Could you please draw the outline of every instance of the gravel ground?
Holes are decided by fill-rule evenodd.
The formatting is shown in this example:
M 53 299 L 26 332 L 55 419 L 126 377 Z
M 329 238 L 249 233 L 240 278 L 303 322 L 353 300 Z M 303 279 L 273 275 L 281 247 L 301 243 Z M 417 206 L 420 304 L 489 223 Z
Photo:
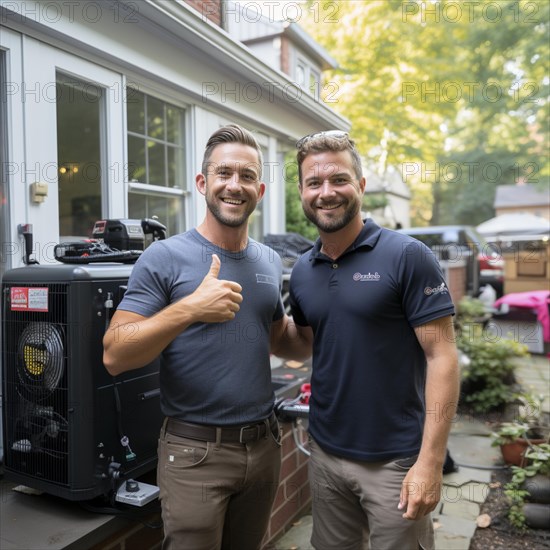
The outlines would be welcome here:
M 495 470 L 492 476 L 492 487 L 486 500 L 481 509 L 481 514 L 488 514 L 491 518 L 491 525 L 486 529 L 477 528 L 471 541 L 470 550 L 541 550 L 550 549 L 550 530 L 536 529 L 538 530 L 529 529 L 524 533 L 520 533 L 511 526 L 507 518 L 508 506 L 503 487 L 511 479 L 511 472 L 507 470 Z

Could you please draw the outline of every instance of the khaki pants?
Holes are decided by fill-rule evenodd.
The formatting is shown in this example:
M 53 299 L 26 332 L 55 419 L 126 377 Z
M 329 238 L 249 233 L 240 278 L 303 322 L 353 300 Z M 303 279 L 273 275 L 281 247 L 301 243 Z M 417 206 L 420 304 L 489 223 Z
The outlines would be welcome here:
M 166 433 L 163 426 L 159 440 L 158 455 L 159 459 L 157 475 L 159 486 L 165 537 L 162 550 L 258 550 L 267 530 L 272 506 L 278 486 L 281 458 L 279 434 L 268 433 L 266 437 L 248 444 L 203 442 Z
M 325 453 L 310 436 L 310 455 L 309 472 L 312 495 L 313 529 L 311 542 L 316 550 L 418 550 L 434 550 L 434 543 L 432 521 L 430 515 L 414 522 L 402 518 L 403 511 L 397 509 L 402 481 L 414 461 L 397 461 L 372 463 L 349 460 Z

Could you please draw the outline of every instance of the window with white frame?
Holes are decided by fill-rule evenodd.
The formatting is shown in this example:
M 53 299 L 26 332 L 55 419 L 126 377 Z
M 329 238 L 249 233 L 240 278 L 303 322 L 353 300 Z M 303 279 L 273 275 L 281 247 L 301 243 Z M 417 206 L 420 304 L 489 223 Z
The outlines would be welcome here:
M 297 84 L 303 89 L 308 92 L 316 98 L 320 98 L 321 80 L 321 74 L 320 70 L 300 56 L 297 55 L 295 67 L 295 79 Z
M 169 236 L 184 231 L 185 226 L 183 201 L 186 193 L 185 168 L 185 109 L 171 104 L 133 88 L 128 88 L 127 99 L 128 176 L 129 186 L 128 206 L 130 218 L 156 218 L 167 227 Z
M 320 72 L 310 67 L 309 78 L 309 92 L 316 98 L 320 98 L 321 86 L 321 76 Z
M 296 82 L 301 88 L 306 88 L 307 78 L 307 64 L 301 60 L 299 60 L 296 65 L 296 70 L 295 74 Z

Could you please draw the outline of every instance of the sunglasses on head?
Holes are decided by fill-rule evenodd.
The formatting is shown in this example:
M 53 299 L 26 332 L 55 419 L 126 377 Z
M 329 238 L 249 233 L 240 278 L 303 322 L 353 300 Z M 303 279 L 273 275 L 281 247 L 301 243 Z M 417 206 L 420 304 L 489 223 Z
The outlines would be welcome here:
M 339 139 L 349 138 L 349 134 L 346 132 L 338 130 L 330 130 L 318 132 L 304 136 L 296 142 L 296 148 L 299 149 L 306 143 L 310 140 L 319 137 L 329 137 Z

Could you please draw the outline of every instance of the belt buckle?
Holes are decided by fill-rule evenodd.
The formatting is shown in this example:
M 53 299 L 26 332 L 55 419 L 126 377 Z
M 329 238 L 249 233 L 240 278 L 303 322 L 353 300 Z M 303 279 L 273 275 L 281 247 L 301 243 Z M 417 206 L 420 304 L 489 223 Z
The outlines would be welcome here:
M 239 436 L 239 443 L 244 444 L 246 443 L 243 439 L 244 430 L 255 428 L 256 430 L 256 440 L 260 439 L 261 434 L 260 433 L 261 424 L 256 424 L 254 425 L 248 425 L 241 428 L 240 427 Z M 250 439 L 249 441 L 254 441 L 254 439 Z

